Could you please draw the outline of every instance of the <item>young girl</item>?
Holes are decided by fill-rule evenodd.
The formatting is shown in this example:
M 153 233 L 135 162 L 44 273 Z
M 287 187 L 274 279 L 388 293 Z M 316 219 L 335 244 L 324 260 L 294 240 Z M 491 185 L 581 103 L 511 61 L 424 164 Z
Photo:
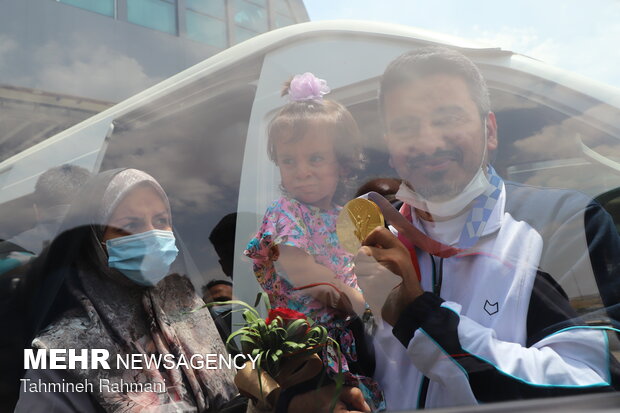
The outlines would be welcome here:
M 262 287 L 268 294 L 273 307 L 286 307 L 303 313 L 328 329 L 329 335 L 339 343 L 343 356 L 341 360 L 346 384 L 360 387 L 373 410 L 384 409 L 382 394 L 377 384 L 370 377 L 374 368 L 373 356 L 368 353 L 363 338 L 363 326 L 355 315 L 364 312 L 365 303 L 353 271 L 353 256 L 340 246 L 336 233 L 336 221 L 341 208 L 334 203 L 334 198 L 343 191 L 343 181 L 352 176 L 361 167 L 360 134 L 356 122 L 348 110 L 342 104 L 322 98 L 329 90 L 324 81 L 309 73 L 294 76 L 284 92 L 292 101 L 281 109 L 268 126 L 268 151 L 270 158 L 280 169 L 281 185 L 284 195 L 268 208 L 256 237 L 250 241 L 245 254 L 253 259 L 255 275 Z M 332 378 L 338 370 L 337 356 L 326 349 L 322 356 Z

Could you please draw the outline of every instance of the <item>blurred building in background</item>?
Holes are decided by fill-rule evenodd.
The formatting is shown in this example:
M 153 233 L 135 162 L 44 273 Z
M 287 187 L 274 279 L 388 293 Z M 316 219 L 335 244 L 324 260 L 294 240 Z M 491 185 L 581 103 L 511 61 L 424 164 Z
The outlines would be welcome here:
M 21 0 L 0 2 L 0 161 L 5 159 L 101 111 L 114 104 L 231 46 L 264 32 L 308 20 L 308 15 L 302 0 Z

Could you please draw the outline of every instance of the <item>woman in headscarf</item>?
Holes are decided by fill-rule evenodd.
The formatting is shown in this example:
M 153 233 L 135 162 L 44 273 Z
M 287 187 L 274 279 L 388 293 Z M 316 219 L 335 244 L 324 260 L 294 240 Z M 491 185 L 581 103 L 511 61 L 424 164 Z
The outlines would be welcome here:
M 150 175 L 135 169 L 105 171 L 90 180 L 76 200 L 63 225 L 64 231 L 52 244 L 36 267 L 38 288 L 31 298 L 34 309 L 32 322 L 36 330 L 48 326 L 38 333 L 32 344 L 36 349 L 75 349 L 78 355 L 81 349 L 106 349 L 109 353 L 110 370 L 73 368 L 69 370 L 30 370 L 26 376 L 32 382 L 88 382 L 93 384 L 90 393 L 30 393 L 23 388 L 16 411 L 105 411 L 109 412 L 170 411 L 222 411 L 234 402 L 237 390 L 233 383 L 234 370 L 184 367 L 169 369 L 144 366 L 140 369 L 117 368 L 116 357 L 134 354 L 155 355 L 173 355 L 175 360 L 198 354 L 227 354 L 208 310 L 190 312 L 203 305 L 187 278 L 178 275 L 181 258 L 177 254 L 168 199 L 162 188 Z M 110 391 L 115 383 L 141 383 L 161 391 Z M 101 379 L 110 384 L 105 387 L 100 387 Z

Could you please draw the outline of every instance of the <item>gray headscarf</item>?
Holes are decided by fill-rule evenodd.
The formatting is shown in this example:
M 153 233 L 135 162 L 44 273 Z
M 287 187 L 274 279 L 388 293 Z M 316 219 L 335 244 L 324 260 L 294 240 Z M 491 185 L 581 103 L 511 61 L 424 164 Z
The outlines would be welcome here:
M 110 217 L 122 199 L 138 185 L 148 184 L 153 187 L 165 203 L 168 212 L 170 215 L 170 207 L 168 198 L 163 189 L 153 177 L 142 171 L 135 169 L 125 169 L 114 176 L 106 189 L 102 199 L 101 208 L 97 217 L 98 222 L 107 223 Z

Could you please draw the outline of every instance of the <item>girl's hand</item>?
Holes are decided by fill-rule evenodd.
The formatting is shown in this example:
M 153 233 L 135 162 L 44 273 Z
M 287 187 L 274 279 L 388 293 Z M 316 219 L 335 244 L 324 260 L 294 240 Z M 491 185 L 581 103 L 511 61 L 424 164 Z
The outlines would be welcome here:
M 326 306 L 340 310 L 348 314 L 355 314 L 362 315 L 365 309 L 365 301 L 363 295 L 356 289 L 347 285 L 336 277 L 335 273 L 326 267 L 317 263 L 311 255 L 298 248 L 280 244 L 280 255 L 276 265 L 281 267 L 288 279 L 295 288 L 304 287 L 302 291 L 321 302 Z M 315 283 L 315 287 L 304 288 Z
M 357 315 L 361 317 L 364 312 L 366 308 L 365 303 L 366 303 L 363 294 L 356 289 L 351 287 L 343 286 L 344 290 L 342 290 L 337 304 L 334 308 L 338 309 L 348 315 Z

